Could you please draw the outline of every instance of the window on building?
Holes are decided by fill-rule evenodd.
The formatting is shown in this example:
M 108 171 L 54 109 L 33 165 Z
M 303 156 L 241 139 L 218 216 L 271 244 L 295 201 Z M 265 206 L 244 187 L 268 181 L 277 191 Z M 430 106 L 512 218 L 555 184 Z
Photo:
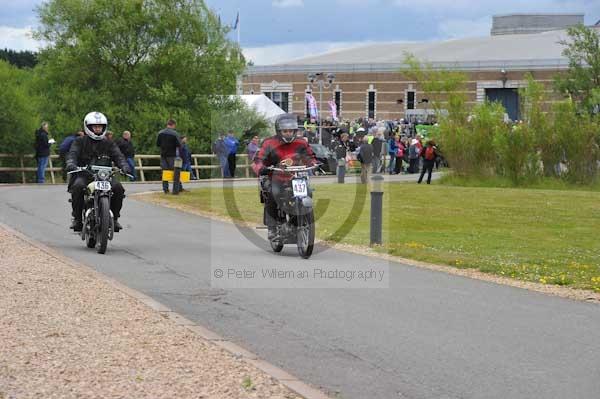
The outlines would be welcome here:
M 407 94 L 407 103 L 406 105 L 407 109 L 415 109 L 415 92 L 413 91 L 408 91 Z
M 272 100 L 271 101 L 277 105 L 283 110 L 288 113 L 289 105 L 288 101 L 289 99 L 289 93 L 287 92 L 280 92 L 274 91 L 276 92 L 264 92 L 265 96 Z
M 336 106 L 338 118 L 341 118 L 341 91 L 337 90 L 336 90 L 334 94 L 335 95 L 334 100 Z
M 369 91 L 368 94 L 368 118 L 375 118 L 375 94 L 377 94 L 373 91 Z

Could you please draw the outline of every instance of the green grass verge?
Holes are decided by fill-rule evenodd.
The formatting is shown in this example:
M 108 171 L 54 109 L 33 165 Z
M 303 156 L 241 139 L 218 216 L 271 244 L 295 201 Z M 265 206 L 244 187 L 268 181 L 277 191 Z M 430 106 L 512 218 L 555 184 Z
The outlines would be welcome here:
M 469 187 L 461 187 L 442 185 L 419 185 L 411 184 L 386 184 L 384 198 L 384 244 L 379 250 L 393 255 L 462 268 L 474 268 L 481 271 L 522 280 L 590 289 L 600 292 L 600 193 L 592 191 Z M 317 238 L 356 245 L 369 245 L 369 230 L 370 196 L 363 186 L 351 184 L 343 185 L 316 185 Z M 262 206 L 259 202 L 257 187 L 232 189 L 199 189 L 176 197 L 157 194 L 163 200 L 218 215 L 232 216 L 234 220 L 262 224 Z M 225 202 L 236 204 L 240 212 L 228 212 Z

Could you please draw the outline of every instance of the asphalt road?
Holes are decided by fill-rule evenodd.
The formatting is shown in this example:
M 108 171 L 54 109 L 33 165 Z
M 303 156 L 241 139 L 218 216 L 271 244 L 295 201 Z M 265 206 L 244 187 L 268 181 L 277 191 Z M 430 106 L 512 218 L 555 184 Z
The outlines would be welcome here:
M 162 302 L 173 309 L 245 347 L 309 383 L 341 398 L 545 398 L 599 398 L 600 391 L 600 305 L 568 300 L 513 288 L 331 250 L 319 252 L 308 261 L 298 259 L 294 247 L 286 247 L 281 257 L 256 247 L 234 226 L 127 199 L 121 221 L 125 228 L 109 245 L 106 256 L 87 249 L 82 241 L 68 230 L 70 208 L 63 186 L 0 187 L 0 221 Z M 211 266 L 256 265 L 275 267 L 282 264 L 299 268 L 316 265 L 342 269 L 351 264 L 383 269 L 390 266 L 389 289 L 211 289 Z M 149 185 L 127 185 L 128 192 L 148 190 Z

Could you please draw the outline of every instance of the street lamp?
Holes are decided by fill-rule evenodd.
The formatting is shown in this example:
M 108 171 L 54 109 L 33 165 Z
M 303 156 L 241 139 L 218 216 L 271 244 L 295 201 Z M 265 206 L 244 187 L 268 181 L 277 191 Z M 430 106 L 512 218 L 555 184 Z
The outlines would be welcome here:
M 507 72 L 505 69 L 501 69 L 500 73 L 501 75 L 502 87 L 505 88 L 506 83 L 508 79 Z
M 322 103 L 322 92 L 324 88 L 326 89 L 330 88 L 335 80 L 335 76 L 333 73 L 329 73 L 325 74 L 321 72 L 317 73 L 312 73 L 308 74 L 307 78 L 311 87 L 314 88 L 319 87 L 319 111 L 318 115 L 319 131 L 319 144 L 322 144 L 322 125 L 321 121 Z

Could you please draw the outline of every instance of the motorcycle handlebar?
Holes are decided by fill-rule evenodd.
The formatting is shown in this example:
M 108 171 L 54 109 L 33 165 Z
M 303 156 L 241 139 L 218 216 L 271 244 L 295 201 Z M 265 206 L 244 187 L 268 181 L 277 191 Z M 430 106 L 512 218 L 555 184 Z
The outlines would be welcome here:
M 91 167 L 89 166 L 86 166 L 82 167 L 78 167 L 74 170 L 66 173 L 68 174 L 68 175 L 81 172 L 85 172 L 92 173 L 91 171 Z M 126 173 L 121 169 L 113 166 L 112 171 L 113 173 L 118 172 L 122 175 L 126 176 L 130 178 L 134 178 L 134 176 L 130 174 Z
M 274 171 L 290 173 L 295 172 L 300 172 L 312 170 L 317 168 L 322 164 L 316 164 L 314 165 L 309 167 L 303 166 L 291 166 L 284 168 L 278 168 L 274 166 L 269 166 L 267 169 Z

